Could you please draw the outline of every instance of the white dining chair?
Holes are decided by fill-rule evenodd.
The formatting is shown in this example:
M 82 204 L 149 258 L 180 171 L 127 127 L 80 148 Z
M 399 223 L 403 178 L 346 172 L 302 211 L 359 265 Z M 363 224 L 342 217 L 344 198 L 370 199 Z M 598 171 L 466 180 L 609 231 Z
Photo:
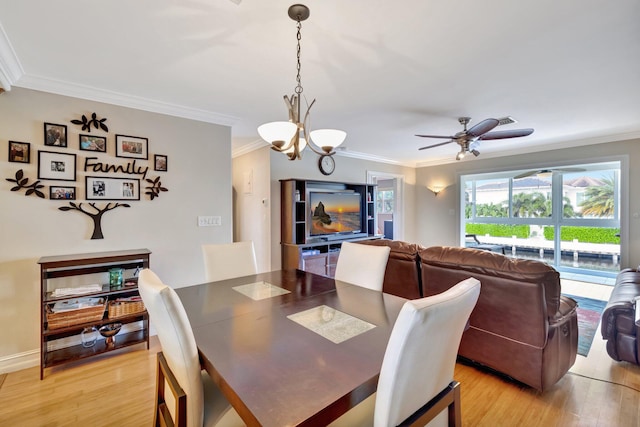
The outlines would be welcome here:
M 201 368 L 197 347 L 191 326 L 183 306 L 176 292 L 161 281 L 155 273 L 148 269 L 140 271 L 138 282 L 138 288 L 146 309 L 157 333 L 162 349 L 158 356 L 158 371 L 156 389 L 156 408 L 154 416 L 154 426 L 173 425 L 183 427 L 200 427 L 205 426 L 228 427 L 245 425 L 208 374 Z M 172 393 L 165 393 L 167 384 Z M 168 425 L 166 419 L 172 420 Z
M 440 294 L 406 302 L 395 323 L 384 355 L 376 393 L 333 422 L 330 427 L 357 427 L 361 426 L 388 427 L 402 425 L 412 426 L 439 425 L 461 426 L 460 396 L 459 385 L 453 378 L 457 354 L 462 334 L 480 293 L 480 282 L 474 278 L 469 278 Z
M 344 242 L 341 246 L 335 272 L 335 279 L 341 281 L 367 288 L 378 291 L 382 291 L 386 267 L 389 256 L 390 250 L 389 246 L 376 246 L 359 244 L 351 242 Z
M 205 267 L 205 277 L 208 282 L 216 281 L 245 276 L 252 275 L 257 273 L 257 264 L 253 241 L 246 241 L 244 242 L 236 242 L 224 244 L 206 244 L 202 245 L 202 249 Z

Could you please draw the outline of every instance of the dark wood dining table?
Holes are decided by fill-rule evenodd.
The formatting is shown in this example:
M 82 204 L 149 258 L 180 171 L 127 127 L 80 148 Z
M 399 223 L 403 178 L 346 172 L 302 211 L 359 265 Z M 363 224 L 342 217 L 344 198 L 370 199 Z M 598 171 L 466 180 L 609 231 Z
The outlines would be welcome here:
M 282 270 L 176 289 L 189 317 L 204 367 L 248 426 L 282 427 L 287 426 L 325 426 L 375 392 L 385 350 L 393 326 L 405 299 L 395 296 L 335 281 L 329 278 L 298 270 Z M 337 343 L 305 327 L 288 317 L 315 308 L 325 306 L 366 322 L 372 328 L 353 337 Z M 255 300 L 239 292 L 238 286 L 261 282 L 286 290 L 286 294 Z

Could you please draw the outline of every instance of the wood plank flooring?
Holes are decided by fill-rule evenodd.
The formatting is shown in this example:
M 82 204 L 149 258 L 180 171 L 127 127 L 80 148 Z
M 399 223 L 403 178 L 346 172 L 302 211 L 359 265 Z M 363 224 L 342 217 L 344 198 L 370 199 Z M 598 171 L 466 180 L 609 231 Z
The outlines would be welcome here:
M 571 371 L 553 387 L 543 393 L 469 365 L 457 363 L 455 377 L 461 384 L 463 425 L 467 427 L 498 426 L 537 427 L 564 426 L 640 427 L 640 367 L 627 363 L 619 363 L 610 359 L 598 331 L 588 357 L 579 356 Z M 156 337 L 152 337 L 149 352 L 141 345 L 139 350 L 125 350 L 118 355 L 112 354 L 48 370 L 43 381 L 39 381 L 39 368 L 35 367 L 0 376 L 0 426 L 54 427 L 63 426 L 149 426 L 152 422 L 156 358 L 155 354 L 160 348 Z

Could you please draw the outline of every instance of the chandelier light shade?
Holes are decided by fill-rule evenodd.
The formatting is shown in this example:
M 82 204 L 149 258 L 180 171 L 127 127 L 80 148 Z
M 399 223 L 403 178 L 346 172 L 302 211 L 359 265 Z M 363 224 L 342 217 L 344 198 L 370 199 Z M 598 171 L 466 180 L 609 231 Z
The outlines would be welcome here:
M 309 112 L 315 101 L 315 99 L 309 104 L 303 117 L 301 113 L 301 96 L 303 92 L 300 73 L 301 67 L 300 57 L 301 51 L 301 22 L 305 20 L 311 15 L 307 6 L 300 4 L 294 4 L 288 8 L 288 16 L 297 22 L 297 68 L 296 85 L 293 96 L 284 95 L 284 100 L 288 110 L 289 122 L 282 121 L 267 123 L 258 127 L 258 132 L 261 138 L 270 143 L 272 149 L 286 154 L 290 160 L 301 159 L 302 151 L 308 146 L 312 151 L 321 156 L 334 155 L 336 147 L 343 143 L 346 137 L 346 132 L 333 129 L 321 129 L 310 131 L 309 126 Z

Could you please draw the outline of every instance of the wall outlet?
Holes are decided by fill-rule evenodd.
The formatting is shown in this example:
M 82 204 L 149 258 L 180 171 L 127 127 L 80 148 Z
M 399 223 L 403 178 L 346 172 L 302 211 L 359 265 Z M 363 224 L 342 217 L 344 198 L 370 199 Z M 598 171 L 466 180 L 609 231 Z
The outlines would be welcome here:
M 217 226 L 221 226 L 222 224 L 221 220 L 221 216 L 198 216 L 198 226 L 200 227 Z

